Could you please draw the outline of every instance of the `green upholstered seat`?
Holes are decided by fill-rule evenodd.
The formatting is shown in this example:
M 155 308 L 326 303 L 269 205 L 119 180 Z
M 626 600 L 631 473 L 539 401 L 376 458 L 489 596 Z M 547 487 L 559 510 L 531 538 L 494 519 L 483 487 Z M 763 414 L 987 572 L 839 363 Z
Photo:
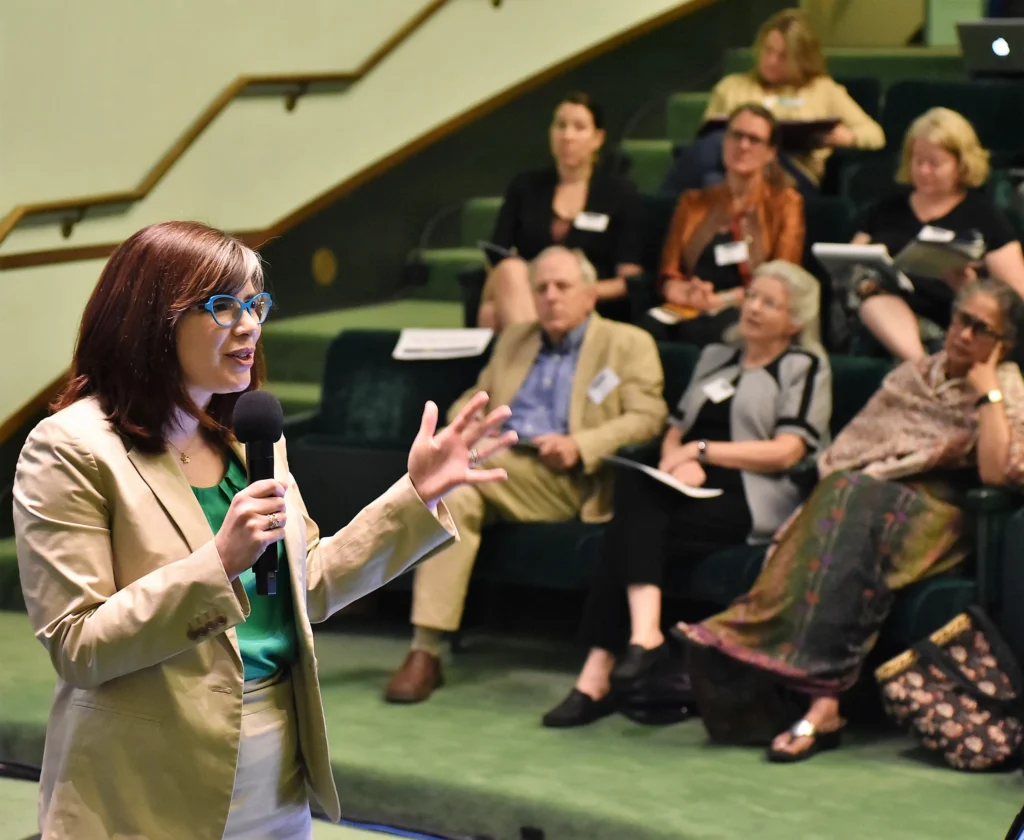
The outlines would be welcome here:
M 408 296 L 417 299 L 456 301 L 461 301 L 461 290 L 458 279 L 460 272 L 475 268 L 484 268 L 487 263 L 483 251 L 475 247 L 460 247 L 430 248 L 419 251 L 416 259 L 426 270 L 426 281 L 424 285 L 408 286 Z
M 503 200 L 501 196 L 471 198 L 466 201 L 462 208 L 460 218 L 460 245 L 464 247 L 476 247 L 478 242 L 491 240 Z
M 622 142 L 620 150 L 629 162 L 628 176 L 641 192 L 653 192 L 657 190 L 671 167 L 673 159 L 671 141 L 667 139 L 630 139 Z
M 689 144 L 695 138 L 702 123 L 709 96 L 709 92 L 687 92 L 672 94 L 668 99 L 666 105 L 666 131 L 668 139 L 675 145 Z

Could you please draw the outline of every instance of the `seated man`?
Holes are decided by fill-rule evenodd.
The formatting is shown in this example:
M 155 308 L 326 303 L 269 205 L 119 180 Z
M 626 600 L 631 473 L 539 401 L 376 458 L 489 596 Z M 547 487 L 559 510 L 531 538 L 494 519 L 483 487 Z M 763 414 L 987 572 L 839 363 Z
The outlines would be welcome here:
M 612 476 L 602 466 L 602 458 L 627 445 L 645 442 L 661 432 L 668 412 L 663 397 L 663 372 L 652 336 L 636 327 L 603 319 L 593 311 L 597 297 L 597 272 L 581 253 L 555 245 L 540 252 L 531 266 L 531 281 L 539 321 L 509 325 L 502 333 L 477 384 L 450 408 L 450 416 L 481 388 L 489 394 L 491 406 L 508 403 L 513 411 L 507 425 L 537 449 L 500 452 L 487 465 L 507 469 L 509 482 L 461 487 L 445 500 L 461 535 L 459 542 L 416 569 L 412 614 L 414 633 L 411 651 L 385 690 L 388 702 L 423 702 L 443 681 L 439 652 L 442 632 L 457 630 L 484 523 L 496 517 L 519 522 L 554 522 L 580 518 L 595 523 L 611 519 Z

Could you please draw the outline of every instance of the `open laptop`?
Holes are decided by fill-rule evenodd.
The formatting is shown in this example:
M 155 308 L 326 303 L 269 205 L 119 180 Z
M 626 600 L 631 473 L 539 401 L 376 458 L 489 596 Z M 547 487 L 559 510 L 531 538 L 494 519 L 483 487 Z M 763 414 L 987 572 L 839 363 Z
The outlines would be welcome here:
M 971 77 L 1024 77 L 1024 18 L 992 18 L 958 22 L 956 25 L 965 65 Z

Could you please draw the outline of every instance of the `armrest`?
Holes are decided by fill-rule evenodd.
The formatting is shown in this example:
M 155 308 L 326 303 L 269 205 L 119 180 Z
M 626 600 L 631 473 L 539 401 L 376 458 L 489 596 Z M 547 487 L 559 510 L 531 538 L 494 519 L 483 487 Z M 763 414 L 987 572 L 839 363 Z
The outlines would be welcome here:
M 285 418 L 284 429 L 285 436 L 291 441 L 301 438 L 311 433 L 315 430 L 319 416 L 319 411 L 313 411 L 303 412 L 290 415 Z
M 634 324 L 639 323 L 647 311 L 658 304 L 655 277 L 646 272 L 626 278 L 627 288 L 627 294 L 630 306 L 630 318 Z
M 661 440 L 660 436 L 641 444 L 628 445 L 620 448 L 616 453 L 619 456 L 625 458 L 650 466 L 656 466 L 660 458 L 660 450 Z
M 807 455 L 785 473 L 799 488 L 805 497 L 810 495 L 819 480 L 819 475 L 816 456 Z
M 1015 489 L 990 486 L 970 490 L 966 495 L 964 501 L 964 507 L 972 512 L 985 514 L 1006 512 L 1010 512 L 1024 506 L 1024 494 Z

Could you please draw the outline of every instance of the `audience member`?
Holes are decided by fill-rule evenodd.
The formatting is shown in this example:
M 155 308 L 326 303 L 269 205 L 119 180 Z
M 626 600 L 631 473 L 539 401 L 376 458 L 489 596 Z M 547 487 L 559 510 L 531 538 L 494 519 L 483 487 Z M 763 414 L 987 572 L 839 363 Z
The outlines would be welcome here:
M 973 189 L 985 183 L 989 173 L 989 154 L 982 148 L 971 124 L 961 114 L 945 108 L 933 108 L 914 121 L 905 135 L 897 181 L 911 185 L 912 191 L 886 197 L 868 211 L 853 241 L 857 243 L 877 242 L 884 244 L 894 257 L 913 240 L 974 242 L 983 258 L 982 266 L 993 277 L 1009 284 L 1019 293 L 1024 293 L 1024 256 L 1011 224 L 989 198 Z M 870 284 L 859 310 L 861 321 L 886 349 L 900 360 L 917 360 L 926 355 L 920 327 L 938 332 L 948 326 L 956 287 L 977 276 L 973 267 L 949 275 L 943 280 L 912 275 L 913 293 L 881 293 L 877 286 Z
M 662 442 L 659 468 L 691 487 L 707 486 L 724 491 L 718 497 L 696 501 L 634 470 L 621 470 L 615 481 L 615 515 L 606 532 L 602 562 L 594 578 L 583 619 L 582 636 L 590 651 L 573 691 L 543 718 L 547 727 L 585 726 L 615 710 L 613 687 L 626 690 L 669 653 L 661 629 L 662 581 L 668 564 L 690 565 L 747 537 L 748 543 L 765 543 L 801 502 L 801 492 L 785 472 L 826 439 L 831 411 L 831 377 L 827 359 L 819 342 L 819 283 L 800 267 L 776 260 L 758 268 L 744 303 L 733 343 L 706 346 Z M 615 664 L 625 646 L 625 657 Z
M 567 95 L 556 109 L 549 135 L 554 164 L 544 169 L 520 174 L 509 185 L 493 234 L 489 257 L 495 262 L 485 284 L 477 323 L 500 331 L 509 324 L 536 321 L 537 314 L 528 278 L 528 262 L 553 243 L 582 250 L 598 273 L 597 296 L 599 301 L 618 301 L 618 309 L 628 311 L 626 278 L 638 274 L 642 253 L 640 205 L 636 189 L 628 179 L 596 166 L 598 154 L 605 140 L 603 109 L 584 92 Z
M 723 119 L 739 105 L 750 102 L 760 102 L 780 120 L 795 121 L 839 120 L 838 124 L 822 139 L 818 147 L 799 151 L 787 149 L 781 160 L 803 194 L 816 191 L 832 149 L 845 146 L 873 149 L 884 146 L 884 135 L 880 126 L 869 117 L 842 86 L 828 75 L 819 40 L 805 15 L 799 9 L 786 9 L 769 18 L 761 27 L 755 41 L 756 66 L 747 72 L 731 74 L 720 80 L 711 93 L 704 117 L 705 122 Z M 677 195 L 687 190 L 708 186 L 723 179 L 723 152 L 724 132 L 711 130 L 705 133 L 679 155 L 661 187 L 662 191 Z
M 684 193 L 674 213 L 663 246 L 660 293 L 667 303 L 688 310 L 690 317 L 667 329 L 653 321 L 645 325 L 657 336 L 701 345 L 721 340 L 724 330 L 735 323 L 752 270 L 764 261 L 777 259 L 799 264 L 803 254 L 805 227 L 802 199 L 788 175 L 776 164 L 777 126 L 772 114 L 757 104 L 740 105 L 729 117 L 724 150 L 726 181 L 720 185 Z
M 689 647 L 690 672 L 705 725 L 714 740 L 749 743 L 772 734 L 764 731 L 792 693 L 810 698 L 809 708 L 799 721 L 772 741 L 768 758 L 792 763 L 837 746 L 844 722 L 839 713 L 839 695 L 853 685 L 900 588 L 958 564 L 967 552 L 965 513 L 956 505 L 957 494 L 972 484 L 1024 485 L 1024 383 L 1017 365 L 1003 361 L 1015 338 L 1022 303 L 1014 291 L 999 282 L 987 280 L 968 284 L 959 294 L 943 352 L 905 363 L 889 374 L 876 394 L 819 458 L 821 481 L 803 508 L 781 529 L 753 588 L 725 611 L 701 623 L 676 628 Z
M 460 533 L 460 542 L 417 569 L 411 618 L 415 629 L 411 652 L 386 689 L 386 699 L 393 702 L 417 702 L 427 699 L 443 680 L 439 651 L 441 633 L 459 628 L 465 596 L 484 523 L 495 517 L 521 522 L 564 521 L 578 516 L 589 523 L 607 520 L 611 515 L 612 479 L 601 460 L 623 446 L 648 441 L 662 428 L 667 412 L 663 397 L 663 372 L 652 336 L 636 327 L 606 320 L 594 312 L 598 280 L 596 272 L 581 253 L 556 245 L 542 251 L 530 268 L 538 320 L 511 326 L 502 333 L 478 382 L 495 404 L 509 401 L 512 414 L 507 426 L 530 446 L 498 455 L 492 465 L 505 468 L 510 478 L 503 492 L 455 492 L 446 499 Z M 452 406 L 453 415 L 478 388 L 474 388 Z

